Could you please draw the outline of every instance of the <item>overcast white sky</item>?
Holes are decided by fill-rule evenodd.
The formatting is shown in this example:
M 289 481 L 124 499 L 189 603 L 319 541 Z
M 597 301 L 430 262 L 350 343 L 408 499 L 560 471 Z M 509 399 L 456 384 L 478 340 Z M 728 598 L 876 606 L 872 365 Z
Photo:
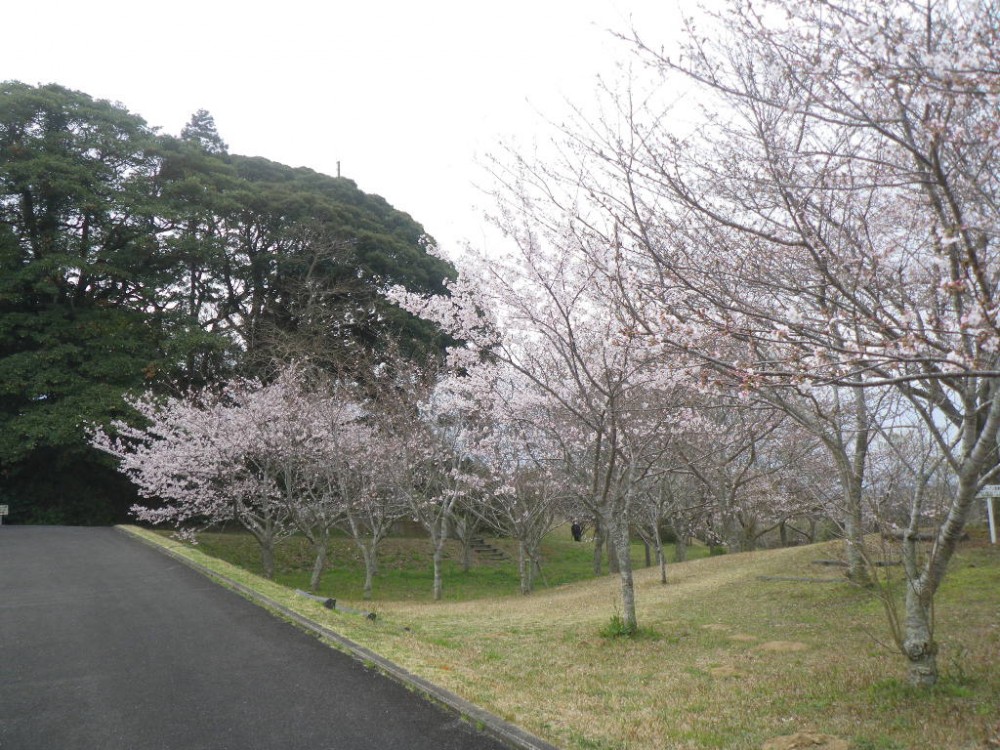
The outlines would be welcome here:
M 487 241 L 480 216 L 491 203 L 474 185 L 487 182 L 481 163 L 503 138 L 529 141 L 543 129 L 543 117 L 558 121 L 568 110 L 567 99 L 585 108 L 600 74 L 613 75 L 615 62 L 629 57 L 628 47 L 614 40 L 609 30 L 626 31 L 633 22 L 648 39 L 669 44 L 679 25 L 679 5 L 691 11 L 695 0 L 505 0 L 501 3 L 452 0 L 288 0 L 267 2 L 216 0 L 37 0 L 4 5 L 4 41 L 0 49 L 0 77 L 33 84 L 53 82 L 121 103 L 168 133 L 177 133 L 197 108 L 209 109 L 231 151 L 334 174 L 338 166 L 366 192 L 378 194 L 422 223 L 448 253 L 455 253 L 466 239 L 477 245 Z

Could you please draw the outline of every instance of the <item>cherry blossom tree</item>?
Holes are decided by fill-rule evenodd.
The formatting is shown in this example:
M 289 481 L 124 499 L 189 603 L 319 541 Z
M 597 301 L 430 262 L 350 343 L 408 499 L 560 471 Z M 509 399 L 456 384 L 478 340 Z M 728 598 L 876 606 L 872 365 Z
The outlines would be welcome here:
M 431 545 L 433 568 L 433 598 L 440 601 L 443 594 L 442 567 L 445 547 L 455 515 L 464 504 L 476 502 L 487 480 L 472 462 L 472 453 L 481 428 L 477 405 L 478 391 L 469 383 L 446 377 L 426 386 L 419 377 L 401 387 L 394 405 L 383 404 L 386 431 L 393 436 L 393 459 L 385 464 L 388 480 L 406 507 L 407 513 L 427 531 Z
M 635 515 L 635 529 L 646 544 L 653 547 L 662 585 L 668 583 L 667 563 L 662 532 L 663 524 L 670 524 L 676 537 L 674 562 L 683 562 L 686 558 L 688 538 L 692 535 L 698 518 L 708 505 L 704 500 L 704 490 L 691 480 L 690 474 L 672 469 L 661 474 L 657 481 L 649 483 L 641 494 Z
M 315 559 L 310 579 L 310 590 L 318 591 L 322 574 L 326 569 L 332 532 L 339 526 L 349 526 L 363 553 L 368 549 L 360 527 L 355 534 L 350 513 L 368 497 L 372 477 L 364 455 L 374 443 L 370 431 L 364 423 L 368 413 L 351 384 L 330 381 L 317 373 L 308 373 L 297 368 L 283 369 L 274 383 L 261 390 L 281 397 L 273 403 L 274 412 L 270 424 L 272 449 L 281 460 L 280 486 L 284 503 L 295 526 L 313 546 Z M 370 576 L 366 576 L 366 593 L 370 597 Z
M 686 562 L 689 543 L 695 537 L 706 539 L 707 520 L 711 512 L 711 502 L 702 484 L 688 471 L 674 469 L 662 476 L 656 487 L 656 509 L 650 515 L 654 518 L 662 517 L 672 530 L 675 537 L 673 562 Z M 661 583 L 664 576 L 665 571 L 661 571 Z M 665 566 L 665 558 L 660 564 Z M 655 535 L 659 536 L 659 527 Z
M 377 443 L 365 422 L 367 411 L 351 386 L 320 378 L 297 365 L 280 369 L 273 382 L 239 381 L 217 391 L 190 392 L 183 396 L 163 399 L 148 395 L 130 402 L 147 422 L 141 429 L 117 422 L 115 437 L 99 431 L 94 434 L 94 444 L 120 458 L 120 466 L 153 505 L 132 508 L 139 520 L 185 527 L 194 522 L 213 524 L 235 519 L 254 535 L 260 546 L 265 576 L 274 576 L 274 544 L 297 530 L 312 544 L 316 557 L 309 585 L 316 591 L 327 563 L 331 533 L 339 523 L 353 528 L 368 562 L 389 521 L 388 502 L 375 512 L 371 498 L 377 468 L 365 456 Z M 358 521 L 358 510 L 367 506 L 368 526 Z M 377 537 L 369 546 L 364 544 L 362 528 Z M 378 523 L 372 520 L 380 513 L 386 516 Z
M 492 378 L 490 425 L 477 442 L 474 459 L 488 478 L 485 495 L 475 512 L 490 526 L 501 534 L 517 541 L 521 594 L 533 591 L 535 575 L 542 567 L 541 544 L 544 537 L 563 521 L 564 502 L 571 490 L 566 480 L 559 442 L 552 436 L 555 426 L 542 402 L 536 399 L 528 402 L 514 397 L 531 384 L 513 376 L 504 377 L 495 369 Z
M 655 341 L 699 358 L 708 370 L 751 393 L 777 395 L 790 388 L 851 404 L 853 453 L 832 453 L 846 479 L 861 487 L 872 426 L 866 401 L 873 389 L 894 388 L 921 420 L 955 479 L 955 490 L 927 560 L 908 577 L 903 647 L 912 683 L 931 684 L 938 678 L 931 606 L 978 489 L 996 475 L 1000 384 L 997 290 L 998 165 L 1000 76 L 998 8 L 987 1 L 831 0 L 798 4 L 732 1 L 718 15 L 713 33 L 691 32 L 681 56 L 668 56 L 636 34 L 630 40 L 664 80 L 661 88 L 700 97 L 704 115 L 670 132 L 663 114 L 629 92 L 612 98 L 614 116 L 574 140 L 580 159 L 570 175 L 605 222 L 604 238 L 618 248 L 632 274 L 622 280 L 622 297 L 635 299 L 636 325 Z M 847 516 L 856 553 L 859 509 L 855 492 Z M 597 223 L 573 205 L 571 215 Z M 660 314 L 646 314 L 656 301 Z
M 364 599 L 372 598 L 374 578 L 378 571 L 379 551 L 381 544 L 390 534 L 396 522 L 406 516 L 408 509 L 405 493 L 400 492 L 394 478 L 408 473 L 399 469 L 407 454 L 406 441 L 411 432 L 393 429 L 392 422 L 383 415 L 383 404 L 376 400 L 368 404 L 364 418 L 353 423 L 350 430 L 339 434 L 330 462 L 324 467 L 324 478 L 332 484 L 341 501 L 341 527 L 349 533 L 362 556 L 365 566 Z
M 518 398 L 547 400 L 559 421 L 558 441 L 568 475 L 577 478 L 587 505 L 609 531 L 617 558 L 621 587 L 624 631 L 635 632 L 637 626 L 630 554 L 630 533 L 633 502 L 668 441 L 671 427 L 684 418 L 677 396 L 677 379 L 671 371 L 661 366 L 661 351 L 636 337 L 608 305 L 610 280 L 602 267 L 591 264 L 587 257 L 601 248 L 588 246 L 589 238 L 570 227 L 548 232 L 525 221 L 531 218 L 530 206 L 510 206 L 502 222 L 511 239 L 512 255 L 503 259 L 476 259 L 467 264 L 449 298 L 415 296 L 400 289 L 389 290 L 389 297 L 409 311 L 432 320 L 465 344 L 450 351 L 450 367 L 465 374 L 453 381 L 460 384 L 484 357 L 502 363 L 531 387 Z
M 879 402 L 889 390 L 899 393 L 927 429 L 956 483 L 931 552 L 908 583 L 903 648 L 913 683 L 930 684 L 937 680 L 936 645 L 931 634 L 932 604 L 978 489 L 998 474 L 996 440 L 1000 422 L 997 226 L 1000 67 L 998 10 L 989 0 L 849 0 L 731 2 L 718 12 L 709 35 L 691 25 L 681 56 L 670 56 L 635 33 L 626 38 L 661 79 L 606 92 L 604 117 L 571 125 L 557 159 L 538 165 L 517 159 L 497 167 L 502 184 L 500 221 L 520 251 L 517 263 L 496 271 L 485 307 L 511 321 L 497 350 L 552 391 L 558 376 L 540 376 L 546 354 L 569 382 L 586 383 L 587 362 L 610 363 L 585 331 L 634 354 L 636 339 L 667 369 L 688 368 L 701 383 L 779 407 L 825 446 L 841 483 L 843 522 L 851 573 L 863 582 L 864 492 L 870 445 L 883 416 Z M 701 107 L 671 114 L 663 91 Z M 612 323 L 600 333 L 586 312 Z M 602 443 L 610 431 L 590 420 Z M 469 323 L 469 312 L 451 314 L 455 323 Z M 547 242 L 559 252 L 539 251 Z
M 705 406 L 702 419 L 711 429 L 690 435 L 677 449 L 691 475 L 701 483 L 712 500 L 712 509 L 718 517 L 721 536 L 731 550 L 750 551 L 755 548 L 757 538 L 768 530 L 760 527 L 765 518 L 777 525 L 784 512 L 785 499 L 782 494 L 773 492 L 775 476 L 794 464 L 796 456 L 775 450 L 783 441 L 784 414 L 774 409 L 722 402 Z
M 182 396 L 163 399 L 150 394 L 128 401 L 144 420 L 145 427 L 134 427 L 122 421 L 112 424 L 113 435 L 97 429 L 92 436 L 92 444 L 118 458 L 120 469 L 135 484 L 141 496 L 154 503 L 150 506 L 136 505 L 131 509 L 139 520 L 155 524 L 170 523 L 183 530 L 193 524 L 213 524 L 235 519 L 258 540 L 265 577 L 274 577 L 274 544 L 295 531 L 288 506 L 282 499 L 280 484 L 284 460 L 283 452 L 275 450 L 274 403 L 256 382 L 239 381 L 217 391 L 190 392 Z

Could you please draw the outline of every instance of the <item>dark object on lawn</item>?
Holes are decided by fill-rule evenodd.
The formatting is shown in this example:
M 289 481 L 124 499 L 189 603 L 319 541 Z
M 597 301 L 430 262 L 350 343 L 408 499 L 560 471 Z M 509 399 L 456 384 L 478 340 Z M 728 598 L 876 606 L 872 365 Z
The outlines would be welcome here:
M 892 539 L 897 541 L 901 541 L 905 539 L 909 539 L 914 541 L 929 542 L 935 541 L 937 537 L 936 533 L 926 532 L 920 532 L 912 534 L 908 534 L 904 531 L 896 531 L 894 532 L 886 532 L 882 533 L 882 539 Z M 963 532 L 958 541 L 967 541 L 970 539 L 968 532 Z
M 296 593 L 300 595 L 321 603 L 325 608 L 333 610 L 336 609 L 336 599 L 318 596 L 300 590 L 296 590 Z
M 844 568 L 848 567 L 848 563 L 840 560 L 826 559 L 818 559 L 811 562 L 811 564 L 818 565 L 844 567 Z M 901 561 L 897 560 L 891 560 L 885 561 L 879 560 L 872 563 L 874 567 L 889 567 L 901 565 Z
M 328 609 L 334 610 L 339 612 L 360 615 L 366 619 L 372 621 L 377 620 L 377 615 L 373 612 L 355 609 L 343 606 L 338 607 L 336 599 L 317 596 L 301 590 L 296 590 L 297 594 L 321 603 Z
M 573 539 L 576 543 L 582 541 L 582 537 L 583 531 L 582 527 L 578 521 L 574 521 L 571 526 L 571 531 Z

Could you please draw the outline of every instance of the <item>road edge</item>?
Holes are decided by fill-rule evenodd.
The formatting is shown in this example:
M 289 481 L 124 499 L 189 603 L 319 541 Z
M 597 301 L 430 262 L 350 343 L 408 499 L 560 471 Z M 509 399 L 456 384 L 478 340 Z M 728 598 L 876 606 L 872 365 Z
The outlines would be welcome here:
M 425 696 L 468 721 L 478 729 L 516 750 L 561 750 L 556 746 L 549 743 L 411 672 L 325 626 L 310 619 L 248 586 L 210 569 L 156 542 L 134 532 L 127 526 L 117 525 L 115 529 L 130 539 L 140 542 L 180 562 L 229 589 L 236 591 L 257 605 L 277 613 L 309 632 L 332 644 L 365 665 L 372 665 L 385 675 L 408 688 Z

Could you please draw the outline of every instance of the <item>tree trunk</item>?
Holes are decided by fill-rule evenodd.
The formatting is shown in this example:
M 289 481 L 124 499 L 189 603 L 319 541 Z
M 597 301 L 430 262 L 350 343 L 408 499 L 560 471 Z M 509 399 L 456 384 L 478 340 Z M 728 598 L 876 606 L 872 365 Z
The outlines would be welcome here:
M 905 628 L 903 649 L 908 662 L 908 680 L 912 686 L 927 687 L 934 685 L 938 678 L 938 670 L 936 658 L 938 647 L 933 638 L 933 629 L 931 597 L 926 595 L 925 587 L 917 582 L 908 582 L 905 599 Z
M 621 519 L 613 525 L 612 534 L 615 539 L 614 547 L 617 552 L 618 568 L 621 584 L 622 612 L 623 627 L 625 632 L 629 634 L 635 633 L 638 628 L 635 604 L 635 596 L 629 544 L 629 525 L 626 519 Z
M 269 519 L 264 519 L 261 525 L 245 526 L 250 529 L 252 533 L 258 542 L 260 550 L 262 569 L 264 577 L 273 581 L 275 568 L 274 557 L 274 527 L 273 522 Z
M 598 516 L 595 516 L 594 539 L 593 570 L 595 576 L 602 576 L 603 550 L 606 533 L 603 524 Z
M 731 551 L 743 551 L 743 535 L 741 526 L 738 521 L 734 509 L 735 501 L 734 497 L 735 491 L 728 490 L 724 499 L 721 516 L 722 526 L 722 537 L 726 547 Z
M 529 576 L 529 585 L 532 591 L 534 590 L 534 582 L 539 576 L 547 588 L 548 585 L 542 568 L 541 559 L 537 547 L 530 547 L 528 553 L 532 563 L 529 567 L 530 571 Z
M 741 520 L 739 523 L 740 527 L 740 550 L 743 552 L 752 552 L 756 550 L 757 546 L 757 525 L 753 519 L 744 524 Z
M 314 545 L 316 555 L 310 581 L 310 591 L 315 592 L 319 589 L 321 577 L 327 565 L 329 540 L 327 535 L 323 535 L 318 537 Z
M 443 549 L 446 538 L 444 534 L 440 533 L 436 537 L 432 538 L 433 548 L 433 598 L 436 602 L 441 599 L 443 590 L 442 577 L 442 565 Z
M 685 562 L 688 549 L 688 538 L 683 534 L 677 534 L 676 539 L 674 553 L 674 562 L 680 563 Z
M 462 573 L 468 573 L 471 568 L 472 554 L 471 539 L 463 539 Z
M 843 502 L 841 521 L 844 535 L 845 549 L 848 564 L 847 577 L 853 582 L 866 585 L 871 581 L 864 558 L 864 546 L 862 504 L 862 484 L 864 460 L 856 455 L 853 463 L 845 451 L 841 449 L 832 453 L 838 468 L 842 492 Z M 855 449 L 860 450 L 860 446 Z
M 274 576 L 274 546 L 273 539 L 267 538 L 259 538 L 263 574 L 266 579 L 273 580 Z
M 848 576 L 852 581 L 866 585 L 870 583 L 871 579 L 864 557 L 863 488 L 869 445 L 869 432 L 866 396 L 863 388 L 857 387 L 852 389 L 855 405 L 855 423 L 856 429 L 853 444 L 853 452 L 851 463 L 846 524 L 847 542 Z
M 531 562 L 525 544 L 522 542 L 519 543 L 519 558 L 520 592 L 523 596 L 528 594 L 532 591 Z
M 654 539 L 657 562 L 660 569 L 660 579 L 662 584 L 667 584 L 667 567 L 661 534 L 660 535 L 659 523 L 654 526 Z
M 620 573 L 620 546 L 618 536 L 615 529 L 610 529 L 606 536 L 606 543 L 609 573 Z M 625 548 L 628 549 L 628 544 Z
M 864 546 L 862 512 L 860 492 L 854 493 L 852 489 L 848 496 L 848 506 L 844 520 L 845 542 L 848 567 L 847 576 L 851 581 L 864 585 L 870 583 L 870 577 L 864 559 Z
M 651 548 L 649 542 L 644 539 L 643 540 L 645 559 L 645 567 L 652 567 Z
M 455 531 L 462 544 L 462 573 L 469 573 L 472 563 L 472 537 L 475 532 L 475 524 L 470 522 L 467 518 L 461 517 L 455 521 Z
M 373 545 L 370 549 L 367 545 L 362 545 L 362 551 L 365 568 L 365 578 L 363 592 L 363 597 L 366 601 L 372 598 L 373 578 L 377 571 L 377 556 Z

